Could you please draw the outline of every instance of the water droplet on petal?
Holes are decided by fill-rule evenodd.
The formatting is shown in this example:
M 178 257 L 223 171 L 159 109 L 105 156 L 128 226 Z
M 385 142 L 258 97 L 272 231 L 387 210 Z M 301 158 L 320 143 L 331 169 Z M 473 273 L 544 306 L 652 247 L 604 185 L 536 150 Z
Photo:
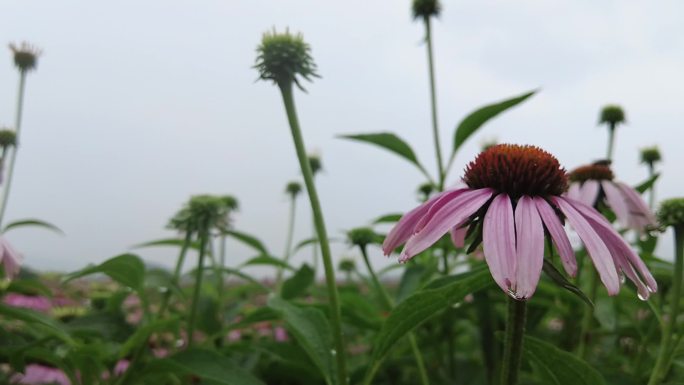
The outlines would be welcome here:
M 646 286 L 648 291 L 648 292 L 653 293 L 655 293 L 657 290 L 654 288 L 648 285 Z
M 507 290 L 507 294 L 512 298 L 518 300 L 520 299 L 516 293 L 515 291 L 510 288 Z
M 644 293 L 638 292 L 637 296 L 638 296 L 639 299 L 643 301 L 647 301 L 649 297 L 648 293 L 645 293 L 645 296 Z
M 625 284 L 626 280 L 626 277 L 624 273 L 620 272 L 619 277 L 621 284 Z

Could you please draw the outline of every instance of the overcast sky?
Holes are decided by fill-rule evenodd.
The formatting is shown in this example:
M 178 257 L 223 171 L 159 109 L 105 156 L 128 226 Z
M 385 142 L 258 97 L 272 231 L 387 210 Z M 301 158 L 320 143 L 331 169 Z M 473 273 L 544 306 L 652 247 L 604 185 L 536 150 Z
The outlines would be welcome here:
M 43 269 L 70 270 L 120 254 L 136 243 L 175 235 L 164 228 L 167 220 L 192 193 L 234 194 L 242 205 L 234 227 L 260 237 L 275 255 L 283 252 L 288 205 L 283 186 L 300 175 L 279 93 L 270 83 L 255 82 L 254 57 L 262 33 L 269 29 L 301 31 L 310 44 L 322 78 L 307 86 L 308 94 L 297 92 L 296 99 L 307 146 L 321 154 L 325 171 L 317 180 L 331 237 L 386 213 L 410 210 L 416 203 L 415 187 L 423 181 L 420 174 L 400 158 L 367 145 L 336 139 L 338 134 L 393 131 L 411 143 L 423 164 L 434 172 L 423 25 L 410 20 L 410 1 L 380 0 L 316 1 L 312 0 L 172 1 L 3 0 L 0 4 L 0 42 L 28 41 L 44 49 L 37 70 L 28 76 L 23 132 L 7 220 L 38 217 L 56 224 L 66 232 L 64 238 L 37 228 L 10 231 L 6 236 L 25 256 L 26 264 Z M 538 145 L 555 154 L 568 170 L 605 155 L 607 130 L 597 125 L 599 109 L 608 102 L 623 105 L 629 122 L 618 130 L 614 168 L 618 178 L 633 185 L 645 179 L 648 171 L 638 163 L 640 147 L 658 144 L 665 159 L 657 194 L 662 198 L 682 195 L 682 105 L 684 98 L 684 3 L 680 1 L 550 1 L 443 1 L 443 14 L 434 27 L 439 119 L 444 151 L 449 151 L 454 126 L 465 114 L 479 106 L 540 87 L 541 92 L 526 103 L 491 122 L 461 149 L 449 179 L 453 184 L 486 139 Z M 9 50 L 0 55 L 0 125 L 13 125 L 17 77 Z M 311 236 L 309 203 L 300 199 L 296 235 L 299 240 Z M 146 261 L 171 265 L 177 256 L 172 249 L 140 250 Z M 231 242 L 229 263 L 233 266 L 255 254 Z M 658 248 L 664 256 L 672 254 L 669 237 Z M 388 263 L 378 250 L 371 251 L 376 265 Z M 335 246 L 336 255 L 354 255 L 345 245 Z M 298 255 L 296 263 L 310 258 L 308 252 Z

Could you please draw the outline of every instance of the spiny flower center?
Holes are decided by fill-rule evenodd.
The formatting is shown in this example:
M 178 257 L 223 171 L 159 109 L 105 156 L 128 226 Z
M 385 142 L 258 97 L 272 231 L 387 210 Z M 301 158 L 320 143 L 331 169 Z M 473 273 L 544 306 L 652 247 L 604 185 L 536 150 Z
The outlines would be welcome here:
M 567 190 L 568 183 L 566 173 L 554 156 L 536 146 L 524 145 L 501 144 L 493 146 L 479 154 L 466 168 L 463 180 L 470 188 L 489 188 L 506 193 L 514 199 L 524 195 L 531 196 L 537 196 L 560 195 Z
M 610 167 L 604 164 L 593 164 L 579 167 L 571 172 L 569 176 L 570 181 L 583 183 L 588 180 L 613 180 L 614 175 Z

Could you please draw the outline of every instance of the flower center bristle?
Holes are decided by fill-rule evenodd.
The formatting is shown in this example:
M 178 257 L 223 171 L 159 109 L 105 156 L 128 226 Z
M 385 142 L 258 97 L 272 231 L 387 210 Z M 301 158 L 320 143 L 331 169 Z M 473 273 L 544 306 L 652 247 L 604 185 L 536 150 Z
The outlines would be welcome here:
M 506 193 L 513 198 L 518 198 L 524 195 L 531 196 L 537 196 L 560 195 L 567 190 L 568 180 L 566 172 L 553 155 L 535 146 L 525 145 L 500 144 L 492 147 L 480 153 L 466 168 L 463 180 L 470 188 L 489 188 Z
M 583 183 L 588 180 L 613 180 L 614 175 L 609 166 L 604 164 L 593 164 L 579 167 L 572 171 L 569 176 L 570 181 Z

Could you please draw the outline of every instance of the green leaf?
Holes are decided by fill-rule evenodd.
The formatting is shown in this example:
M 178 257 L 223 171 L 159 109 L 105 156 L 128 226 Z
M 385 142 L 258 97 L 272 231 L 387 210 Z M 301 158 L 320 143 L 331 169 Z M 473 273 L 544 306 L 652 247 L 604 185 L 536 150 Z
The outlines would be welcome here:
M 135 245 L 131 248 L 141 248 L 150 247 L 167 246 L 182 247 L 186 241 L 184 239 L 174 238 L 167 238 L 163 239 L 155 240 Z M 199 250 L 199 241 L 192 241 L 188 246 L 189 249 Z
M 390 214 L 384 215 L 375 219 L 372 223 L 374 224 L 387 223 L 395 223 L 399 221 L 403 215 L 404 214 L 397 213 L 395 214 Z
M 424 289 L 407 298 L 395 307 L 383 325 L 375 340 L 371 363 L 367 376 L 371 376 L 376 372 L 385 356 L 398 341 L 419 326 L 443 310 L 458 302 L 462 301 L 467 294 L 472 293 L 487 287 L 493 283 L 489 272 L 485 267 L 452 277 L 448 277 L 451 281 L 441 281 L 438 287 Z
M 8 319 L 13 319 L 22 321 L 29 325 L 34 326 L 43 331 L 68 343 L 73 343 L 72 339 L 66 331 L 65 327 L 62 323 L 43 314 L 33 310 L 8 306 L 0 302 L 0 315 L 2 315 Z
M 143 262 L 138 256 L 131 254 L 122 254 L 95 266 L 91 265 L 79 271 L 71 273 L 65 277 L 64 282 L 67 282 L 77 278 L 98 273 L 102 273 L 108 276 L 115 281 L 123 285 L 131 288 L 139 292 L 143 290 L 145 275 L 145 267 Z
M 655 183 L 659 177 L 661 173 L 657 173 L 645 181 L 634 187 L 635 190 L 642 194 L 652 188 Z
M 292 266 L 278 258 L 268 255 L 261 255 L 250 259 L 242 264 L 241 267 L 247 266 L 258 265 L 269 265 L 283 268 L 289 270 L 293 271 L 295 270 Z
M 183 375 L 194 375 L 211 384 L 232 385 L 263 385 L 265 384 L 255 377 L 249 372 L 241 368 L 234 362 L 228 358 L 214 351 L 196 348 L 192 348 L 180 352 L 168 358 L 151 362 L 146 372 L 159 373 L 166 371 L 173 371 Z
M 281 293 L 281 297 L 284 299 L 291 299 L 304 294 L 314 281 L 315 275 L 313 270 L 306 262 L 292 277 L 283 282 Z
M 546 380 L 544 384 L 555 385 L 605 385 L 606 383 L 604 379 L 599 372 L 573 354 L 563 351 L 541 340 L 532 337 L 526 336 L 524 340 L 523 350 L 526 357 Z
M 543 263 L 543 270 L 551 280 L 555 282 L 557 285 L 574 294 L 591 307 L 595 307 L 593 303 L 585 293 L 583 293 L 581 289 L 567 280 L 563 274 L 551 263 L 545 259 Z
M 384 132 L 382 133 L 347 135 L 338 136 L 341 138 L 364 142 L 377 145 L 402 157 L 422 169 L 422 168 L 412 148 L 402 139 L 393 133 Z
M 231 274 L 241 278 L 247 281 L 256 285 L 265 291 L 270 293 L 271 289 L 255 278 L 247 274 L 242 272 L 237 269 L 229 268 L 222 268 L 223 274 Z
M 491 119 L 510 108 L 515 106 L 535 94 L 536 90 L 523 94 L 503 101 L 485 106 L 478 109 L 471 113 L 463 119 L 457 127 L 454 136 L 454 145 L 452 153 L 452 157 L 471 135 L 472 135 L 484 124 Z
M 63 231 L 55 225 L 38 219 L 24 219 L 22 220 L 18 220 L 10 223 L 5 226 L 2 232 L 5 233 L 10 230 L 14 228 L 25 227 L 30 226 L 41 227 L 46 229 L 51 230 L 61 235 L 65 235 Z
M 125 342 L 121 347 L 119 354 L 119 358 L 124 358 L 131 354 L 136 347 L 146 343 L 150 335 L 157 332 L 176 330 L 179 324 L 179 317 L 172 317 L 167 319 L 157 319 L 138 328 L 136 330 Z
M 309 245 L 317 245 L 318 243 L 318 237 L 313 237 L 315 238 L 311 238 L 305 239 L 296 244 L 293 250 L 293 254 L 297 252 L 302 248 Z
M 270 254 L 266 248 L 262 243 L 262 242 L 253 236 L 245 233 L 232 230 L 227 230 L 222 233 L 229 236 L 230 236 L 248 246 L 264 254 Z
M 297 306 L 283 299 L 276 297 L 271 297 L 268 301 L 268 306 L 281 314 L 290 332 L 306 352 L 324 377 L 328 385 L 333 385 L 332 378 L 335 378 L 336 367 L 333 352 L 332 332 L 328 320 L 325 316 L 322 311 L 311 307 L 306 308 Z

